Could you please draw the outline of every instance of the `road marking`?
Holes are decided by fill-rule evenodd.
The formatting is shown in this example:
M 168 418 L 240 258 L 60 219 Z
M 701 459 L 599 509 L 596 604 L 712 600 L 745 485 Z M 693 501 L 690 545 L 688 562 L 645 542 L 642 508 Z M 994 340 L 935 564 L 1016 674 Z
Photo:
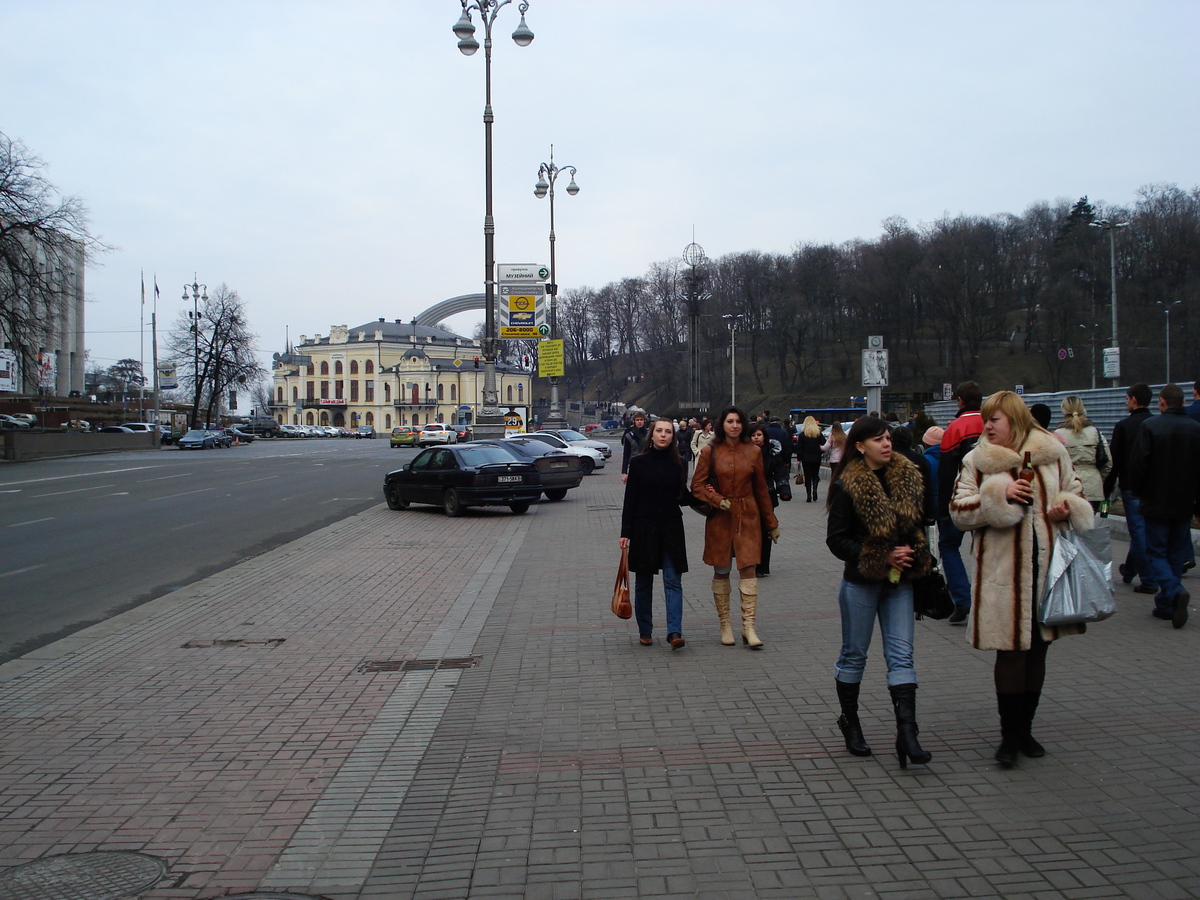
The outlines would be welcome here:
M 46 517 L 44 518 L 9 524 L 7 527 L 19 527 L 21 526 L 35 524 L 48 521 L 52 521 L 57 517 Z
M 121 469 L 56 476 L 19 481 L 0 483 L 0 487 L 10 487 L 16 485 L 24 485 L 75 478 L 101 476 L 133 471 L 158 468 L 158 466 L 139 466 Z
M 270 475 L 259 478 L 234 483 L 235 486 L 247 484 L 274 479 L 280 477 L 279 475 Z
M 171 480 L 186 477 L 188 473 L 177 473 L 171 475 L 148 479 L 140 479 L 137 483 L 142 484 L 151 483 L 164 480 Z
M 25 567 L 20 569 L 12 570 L 5 572 L 0 572 L 0 578 L 3 578 L 16 575 L 46 567 L 46 564 L 36 564 L 36 565 Z
M 77 489 L 74 489 L 45 493 L 38 495 L 31 495 L 31 498 L 36 499 L 67 494 L 96 490 L 116 486 L 112 484 L 107 484 Z
M 210 487 L 191 491 L 183 492 L 171 495 L 165 495 L 160 497 L 148 498 L 146 500 L 160 500 L 171 499 L 192 494 L 210 491 L 214 489 Z

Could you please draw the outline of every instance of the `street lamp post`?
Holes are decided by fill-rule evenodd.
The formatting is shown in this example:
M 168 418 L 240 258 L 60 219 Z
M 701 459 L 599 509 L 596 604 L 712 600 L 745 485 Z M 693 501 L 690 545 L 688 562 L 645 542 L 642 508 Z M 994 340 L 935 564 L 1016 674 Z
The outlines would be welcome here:
M 485 362 L 481 409 L 476 431 L 479 437 L 502 437 L 503 417 L 498 405 L 496 382 L 495 275 L 492 160 L 492 125 L 494 117 L 491 102 L 492 27 L 498 12 L 512 0 L 460 0 L 463 14 L 452 29 L 458 38 L 458 49 L 468 57 L 478 51 L 479 43 L 474 37 L 475 28 L 471 16 L 473 11 L 478 12 L 485 31 L 485 108 L 483 117 L 485 128 L 485 209 L 484 232 L 485 267 L 485 333 L 481 347 Z M 522 17 L 511 37 L 518 46 L 528 46 L 535 36 L 526 24 L 524 15 L 530 5 L 526 0 L 521 1 L 518 8 Z
M 1115 256 L 1115 239 L 1114 234 L 1116 229 L 1128 227 L 1129 223 L 1113 223 L 1106 219 L 1100 219 L 1089 223 L 1090 227 L 1097 227 L 1107 232 L 1110 245 L 1111 316 L 1112 324 L 1112 348 L 1118 349 L 1117 310 Z M 1119 370 L 1112 378 L 1112 387 L 1118 386 L 1119 380 Z
M 1167 305 L 1162 301 L 1156 301 L 1157 305 L 1163 308 L 1166 318 L 1166 330 L 1165 334 L 1166 344 L 1166 374 L 1165 383 L 1171 383 L 1170 352 L 1170 314 L 1172 309 L 1182 303 L 1182 300 L 1177 300 Z
M 731 397 L 730 406 L 736 405 L 736 329 L 737 323 L 743 316 L 739 314 L 727 314 L 722 316 L 728 323 L 731 334 L 731 347 L 730 351 L 731 363 Z
M 198 310 L 198 304 L 200 300 L 208 301 L 205 284 L 198 284 L 195 275 L 192 285 L 184 284 L 182 298 L 184 302 L 191 299 L 193 303 L 193 310 L 190 314 L 194 346 L 194 366 L 193 370 L 194 388 L 194 399 L 191 422 L 193 427 L 199 427 L 198 413 L 201 391 L 198 344 L 201 315 Z
M 556 300 L 558 287 L 556 276 L 554 200 L 556 180 L 561 171 L 569 171 L 571 179 L 566 189 L 571 196 L 577 195 L 580 189 L 575 181 L 576 170 L 574 166 L 558 167 L 553 160 L 553 145 L 551 145 L 550 162 L 539 165 L 538 178 L 534 192 L 537 198 L 549 197 L 550 222 L 549 240 L 550 254 L 550 283 L 548 287 L 550 294 L 550 340 L 558 340 Z M 558 393 L 558 376 L 550 376 L 551 394 L 551 403 L 546 425 L 553 429 L 564 429 L 567 423 L 561 411 Z

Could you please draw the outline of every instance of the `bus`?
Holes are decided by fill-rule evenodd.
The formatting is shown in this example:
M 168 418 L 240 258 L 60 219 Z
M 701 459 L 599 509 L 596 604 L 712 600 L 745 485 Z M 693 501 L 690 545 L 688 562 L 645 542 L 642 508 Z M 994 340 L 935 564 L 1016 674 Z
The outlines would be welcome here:
M 816 421 L 823 426 L 827 426 L 837 422 L 843 422 L 852 421 L 867 413 L 866 407 L 851 407 L 847 408 L 798 408 L 789 410 L 789 414 L 793 422 L 799 426 L 807 416 L 813 416 Z

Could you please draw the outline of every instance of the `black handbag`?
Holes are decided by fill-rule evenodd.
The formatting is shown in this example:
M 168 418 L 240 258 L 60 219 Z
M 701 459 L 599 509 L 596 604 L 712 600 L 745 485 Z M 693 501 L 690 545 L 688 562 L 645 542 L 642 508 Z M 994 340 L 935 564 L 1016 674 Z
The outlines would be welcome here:
M 928 617 L 937 620 L 947 619 L 954 611 L 955 607 L 954 601 L 944 577 L 938 568 L 936 560 L 928 573 L 912 582 L 914 612 L 917 619 Z
M 718 512 L 719 508 L 711 505 L 704 501 L 697 498 L 688 490 L 686 494 L 687 506 L 695 512 L 709 519 Z M 709 459 L 710 463 L 708 476 L 705 482 L 716 490 L 717 486 L 711 460 L 713 451 L 709 450 Z

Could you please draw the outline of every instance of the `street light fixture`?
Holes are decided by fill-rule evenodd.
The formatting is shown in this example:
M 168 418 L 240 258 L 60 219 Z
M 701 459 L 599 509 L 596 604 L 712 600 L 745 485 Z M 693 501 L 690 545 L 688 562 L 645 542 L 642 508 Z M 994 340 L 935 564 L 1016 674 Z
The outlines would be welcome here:
M 744 317 L 740 314 L 726 314 L 722 316 L 727 322 L 729 326 L 731 334 L 731 347 L 730 351 L 731 363 L 731 397 L 730 406 L 736 406 L 736 329 L 738 320 Z
M 1111 312 L 1112 326 L 1112 348 L 1118 349 L 1117 310 L 1115 258 L 1115 240 L 1114 233 L 1116 229 L 1128 227 L 1130 223 L 1113 223 L 1106 219 L 1100 219 L 1089 223 L 1089 227 L 1096 227 L 1106 231 L 1109 237 L 1110 249 Z M 1119 378 L 1119 367 L 1117 373 L 1112 379 L 1112 386 L 1118 386 Z
M 1163 308 L 1166 318 L 1166 376 L 1165 383 L 1171 383 L 1170 354 L 1170 313 L 1173 308 L 1183 303 L 1183 300 L 1177 300 L 1167 305 L 1162 301 L 1156 301 L 1157 305 Z
M 479 49 L 471 12 L 478 12 L 485 31 L 485 108 L 483 117 L 485 128 L 485 218 L 484 222 L 485 268 L 485 333 L 481 348 L 485 360 L 481 415 L 477 421 L 477 434 L 482 437 L 502 437 L 503 419 L 498 404 L 496 381 L 495 275 L 492 159 L 492 126 L 494 118 L 491 102 L 492 27 L 497 15 L 512 0 L 460 0 L 463 14 L 453 28 L 461 52 L 468 57 Z M 518 6 L 521 15 L 520 24 L 512 34 L 513 41 L 519 46 L 529 46 L 534 36 L 523 18 L 530 4 L 524 0 Z
M 571 179 L 566 189 L 571 196 L 577 195 L 580 189 L 575 180 L 576 170 L 574 166 L 556 166 L 553 159 L 553 145 L 551 145 L 549 163 L 543 163 L 539 166 L 538 179 L 533 192 L 538 199 L 549 197 L 550 222 L 549 240 L 550 252 L 550 282 L 548 289 L 550 296 L 550 340 L 558 340 L 557 319 L 557 289 L 555 244 L 556 240 L 554 207 L 555 185 L 557 178 L 562 171 L 569 171 Z M 547 426 L 556 429 L 566 428 L 567 422 L 560 409 L 557 376 L 550 376 L 551 394 L 550 410 L 547 419 Z
M 198 284 L 194 273 L 194 282 L 190 285 L 184 283 L 182 298 L 184 302 L 191 299 L 193 303 L 193 311 L 189 314 L 194 343 L 194 366 L 193 370 L 194 386 L 194 401 L 192 413 L 192 427 L 199 427 L 198 416 L 201 388 L 198 345 L 199 331 L 199 324 L 202 317 L 198 310 L 198 304 L 200 300 L 208 301 L 206 284 Z

